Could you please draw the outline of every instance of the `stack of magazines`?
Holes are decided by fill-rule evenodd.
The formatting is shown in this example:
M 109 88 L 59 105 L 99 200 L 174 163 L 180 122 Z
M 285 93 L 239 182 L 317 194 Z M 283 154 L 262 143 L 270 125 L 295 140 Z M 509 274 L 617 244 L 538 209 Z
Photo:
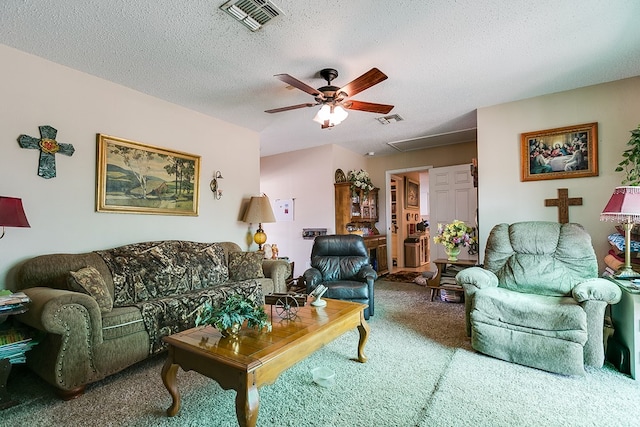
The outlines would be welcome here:
M 11 293 L 11 291 L 0 291 L 0 316 L 3 315 L 17 314 L 23 312 L 27 310 L 26 305 L 30 302 L 30 298 L 23 292 Z
M 603 273 L 603 277 L 617 284 L 626 290 L 631 293 L 640 293 L 640 279 L 621 279 L 617 278 L 612 274 L 606 271 Z
M 29 350 L 37 343 L 25 328 L 14 327 L 10 322 L 2 323 L 9 315 L 18 314 L 27 311 L 27 305 L 31 300 L 24 292 L 13 293 L 7 289 L 0 292 L 0 359 L 8 359 L 11 364 L 24 363 L 26 362 L 25 352 Z

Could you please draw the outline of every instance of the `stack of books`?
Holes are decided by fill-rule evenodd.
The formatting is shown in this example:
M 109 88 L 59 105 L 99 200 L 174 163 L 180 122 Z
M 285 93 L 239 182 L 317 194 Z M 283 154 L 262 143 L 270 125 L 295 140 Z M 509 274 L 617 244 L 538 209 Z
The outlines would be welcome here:
M 0 291 L 0 316 L 7 315 L 16 314 L 24 312 L 27 310 L 26 304 L 31 302 L 30 298 L 23 292 L 11 293 L 11 291 Z
M 0 359 L 8 359 L 11 364 L 25 363 L 26 359 L 25 352 L 29 350 L 37 343 L 26 331 L 12 327 L 0 327 Z

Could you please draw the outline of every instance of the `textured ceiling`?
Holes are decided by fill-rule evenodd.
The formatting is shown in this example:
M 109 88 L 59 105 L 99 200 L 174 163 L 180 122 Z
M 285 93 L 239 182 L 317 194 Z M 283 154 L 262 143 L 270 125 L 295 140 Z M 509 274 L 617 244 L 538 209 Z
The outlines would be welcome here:
M 390 143 L 412 148 L 444 143 L 436 135 L 446 135 L 446 144 L 451 142 L 450 132 L 476 127 L 476 108 L 640 75 L 640 0 L 413 0 L 378 1 L 374 0 L 272 0 L 285 13 L 253 33 L 218 8 L 227 0 L 5 0 L 0 3 L 0 43 L 103 78 L 186 107 L 259 132 L 262 156 L 332 143 L 363 154 L 373 151 L 378 155 L 398 152 Z M 399 114 L 404 120 L 382 126 L 373 113 L 354 111 L 336 128 L 323 130 L 312 119 L 319 106 L 267 115 L 264 110 L 314 101 L 311 96 L 276 79 L 273 74 L 287 73 L 316 88 L 327 84 L 317 75 L 320 68 L 335 67 L 340 76 L 332 83 L 340 87 L 375 66 L 390 76 L 387 80 L 353 97 L 358 100 L 396 105 L 390 114 Z

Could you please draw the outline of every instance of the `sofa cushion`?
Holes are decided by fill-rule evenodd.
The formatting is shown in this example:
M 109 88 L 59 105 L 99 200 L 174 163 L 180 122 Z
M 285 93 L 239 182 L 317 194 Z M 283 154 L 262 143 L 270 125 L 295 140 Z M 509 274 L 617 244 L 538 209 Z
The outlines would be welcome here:
M 207 302 L 216 306 L 233 294 L 239 294 L 258 304 L 263 302 L 264 298 L 260 284 L 255 280 L 246 280 L 246 281 L 230 283 L 179 295 L 141 302 L 136 304 L 139 309 L 149 336 L 150 344 L 149 350 L 150 354 L 165 350 L 167 346 L 161 338 L 189 329 L 195 326 L 196 313 L 199 307 Z
M 104 314 L 102 318 L 102 332 L 104 341 L 118 338 L 140 332 L 145 331 L 145 327 L 140 310 L 137 306 L 129 306 L 127 307 L 116 307 L 109 313 Z
M 87 267 L 74 271 L 69 272 L 68 281 L 69 288 L 74 291 L 86 293 L 94 298 L 98 304 L 102 313 L 109 313 L 113 308 L 113 300 L 107 288 L 107 286 L 101 274 L 93 267 Z
M 239 281 L 251 279 L 264 278 L 262 266 L 263 256 L 263 252 L 229 252 L 229 277 L 231 281 Z
M 114 286 L 114 306 L 118 307 L 132 305 L 139 302 L 160 298 L 179 295 L 225 283 L 229 278 L 224 249 L 220 243 L 203 243 L 183 241 L 162 241 L 133 244 L 97 252 L 102 257 L 112 274 Z
M 349 300 L 352 299 L 369 299 L 369 295 L 368 284 L 365 282 L 343 280 L 341 281 L 332 281 L 324 297 L 328 298 Z
M 477 320 L 482 317 L 484 322 L 498 321 L 502 326 L 509 325 L 524 328 L 535 334 L 543 334 L 547 331 L 583 331 L 579 334 L 582 340 L 583 334 L 586 341 L 587 320 L 585 310 L 571 297 L 553 297 L 515 292 L 501 288 L 479 289 L 475 294 L 472 316 Z

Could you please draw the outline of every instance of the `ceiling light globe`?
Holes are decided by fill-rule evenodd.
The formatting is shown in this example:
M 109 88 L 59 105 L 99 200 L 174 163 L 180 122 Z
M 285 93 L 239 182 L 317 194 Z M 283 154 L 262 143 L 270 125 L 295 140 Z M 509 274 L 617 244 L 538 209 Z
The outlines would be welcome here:
M 335 125 L 340 123 L 347 118 L 348 114 L 348 113 L 344 108 L 340 106 L 335 106 L 334 109 L 333 114 L 332 121 Z
M 313 119 L 313 121 L 317 122 L 318 123 L 323 124 L 325 121 L 330 119 L 330 106 L 326 104 L 321 107 L 321 108 L 317 113 Z

